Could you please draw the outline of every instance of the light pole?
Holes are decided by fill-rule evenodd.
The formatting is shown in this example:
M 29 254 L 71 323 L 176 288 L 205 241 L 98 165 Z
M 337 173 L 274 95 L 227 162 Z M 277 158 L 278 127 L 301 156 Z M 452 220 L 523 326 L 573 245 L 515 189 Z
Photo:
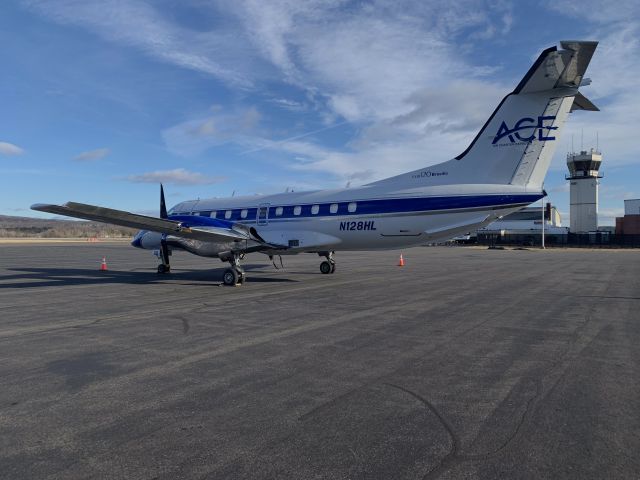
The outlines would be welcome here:
M 541 199 L 542 211 L 542 220 L 541 239 L 541 248 L 545 250 L 545 215 L 544 194 Z M 542 186 L 543 194 L 544 192 L 544 183 Z

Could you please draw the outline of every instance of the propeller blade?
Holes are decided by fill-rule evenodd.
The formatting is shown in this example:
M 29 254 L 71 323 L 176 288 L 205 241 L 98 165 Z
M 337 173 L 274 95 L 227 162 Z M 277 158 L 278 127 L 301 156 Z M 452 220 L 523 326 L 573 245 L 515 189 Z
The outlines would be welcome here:
M 160 194 L 160 218 L 163 219 L 167 219 L 168 217 L 165 200 L 163 186 L 161 183 Z

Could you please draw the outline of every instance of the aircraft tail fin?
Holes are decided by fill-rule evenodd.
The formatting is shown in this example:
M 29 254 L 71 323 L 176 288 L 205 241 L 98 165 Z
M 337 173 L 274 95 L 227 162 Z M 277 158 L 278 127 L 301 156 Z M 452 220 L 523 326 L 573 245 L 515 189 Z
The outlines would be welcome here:
M 376 183 L 419 181 L 423 180 L 426 185 L 465 184 L 501 184 L 522 186 L 539 192 L 568 115 L 573 110 L 598 111 L 597 107 L 579 92 L 579 88 L 591 82 L 583 76 L 599 42 L 591 41 L 562 41 L 560 50 L 554 46 L 543 51 L 513 91 L 504 98 L 465 151 L 452 160 Z
M 501 183 L 537 187 L 542 185 L 569 112 L 579 109 L 597 111 L 597 107 L 578 91 L 579 87 L 591 83 L 584 75 L 598 42 L 578 41 L 562 41 L 560 51 L 555 46 L 543 51 L 512 93 L 506 96 L 466 150 L 455 159 L 461 163 L 485 170 L 486 183 Z

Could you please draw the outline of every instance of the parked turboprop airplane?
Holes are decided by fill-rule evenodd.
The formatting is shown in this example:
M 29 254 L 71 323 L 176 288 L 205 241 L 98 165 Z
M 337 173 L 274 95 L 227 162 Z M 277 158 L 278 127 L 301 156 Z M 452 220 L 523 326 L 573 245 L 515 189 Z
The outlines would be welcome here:
M 326 258 L 319 267 L 324 275 L 335 271 L 334 251 L 346 250 L 393 249 L 430 242 L 442 241 L 484 226 L 545 196 L 542 185 L 566 118 L 574 110 L 599 110 L 579 92 L 579 87 L 591 83 L 583 77 L 598 42 L 582 41 L 562 41 L 560 50 L 554 46 L 543 51 L 516 88 L 503 99 L 465 151 L 452 160 L 354 188 L 187 201 L 180 203 L 167 212 L 161 185 L 160 218 L 72 202 L 61 205 L 37 204 L 30 207 L 35 210 L 142 229 L 133 239 L 132 246 L 159 251 L 158 273 L 170 272 L 169 256 L 172 250 L 180 249 L 205 257 L 217 257 L 231 265 L 223 274 L 223 282 L 228 285 L 242 283 L 246 276 L 239 263 L 246 253 L 260 252 L 270 256 L 305 252 L 316 253 Z

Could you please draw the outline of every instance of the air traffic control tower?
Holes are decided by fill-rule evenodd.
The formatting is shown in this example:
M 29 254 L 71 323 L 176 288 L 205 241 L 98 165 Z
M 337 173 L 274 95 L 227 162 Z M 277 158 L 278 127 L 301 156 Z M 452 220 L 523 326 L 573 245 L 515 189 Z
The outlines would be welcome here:
M 576 233 L 596 232 L 598 226 L 598 194 L 599 178 L 603 178 L 599 173 L 602 157 L 602 153 L 592 148 L 590 151 L 581 151 L 577 153 L 568 153 L 567 158 L 567 164 L 570 174 L 565 177 L 570 183 L 570 233 Z

